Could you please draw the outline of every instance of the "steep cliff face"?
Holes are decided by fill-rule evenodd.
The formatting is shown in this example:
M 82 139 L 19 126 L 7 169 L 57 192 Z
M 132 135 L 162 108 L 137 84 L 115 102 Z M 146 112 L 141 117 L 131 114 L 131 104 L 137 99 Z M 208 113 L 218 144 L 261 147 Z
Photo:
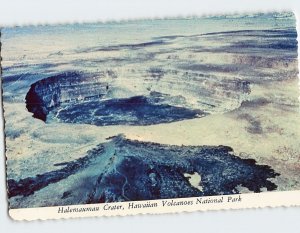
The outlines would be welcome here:
M 45 121 L 47 120 L 47 116 L 51 110 L 58 107 L 64 103 L 77 102 L 81 100 L 100 98 L 107 93 L 107 88 L 105 84 L 100 82 L 100 79 L 93 76 L 85 74 L 78 72 L 67 72 L 58 75 L 49 77 L 36 82 L 37 83 L 32 84 L 26 96 L 26 106 L 29 112 L 32 112 L 34 117 Z

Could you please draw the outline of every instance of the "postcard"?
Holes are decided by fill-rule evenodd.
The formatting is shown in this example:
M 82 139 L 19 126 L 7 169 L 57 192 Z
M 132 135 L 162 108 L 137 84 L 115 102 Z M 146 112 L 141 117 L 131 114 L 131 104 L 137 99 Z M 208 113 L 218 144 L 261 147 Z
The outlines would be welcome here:
M 271 12 L 273 13 L 237 14 L 176 18 L 150 19 L 72 24 L 19 26 L 1 28 L 2 101 L 5 125 L 5 151 L 9 215 L 16 220 L 54 219 L 79 217 L 166 213 L 213 210 L 285 206 L 300 205 L 300 133 L 298 47 L 295 15 L 291 12 Z

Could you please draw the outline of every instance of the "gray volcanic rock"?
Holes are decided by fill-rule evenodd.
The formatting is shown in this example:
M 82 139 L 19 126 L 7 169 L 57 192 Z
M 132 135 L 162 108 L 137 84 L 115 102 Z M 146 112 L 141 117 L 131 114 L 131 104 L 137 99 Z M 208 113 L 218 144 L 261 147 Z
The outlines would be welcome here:
M 236 187 L 240 185 L 254 192 L 260 192 L 261 188 L 273 191 L 277 186 L 268 180 L 279 175 L 268 166 L 256 164 L 255 160 L 249 159 L 242 159 L 234 155 L 232 148 L 225 146 L 174 146 L 126 139 L 120 135 L 113 138 L 108 142 L 99 145 L 85 156 L 77 160 L 61 164 L 56 164 L 60 169 L 19 180 L 8 180 L 9 196 L 29 196 L 51 184 L 60 182 L 71 183 L 71 187 L 66 184 L 61 192 L 61 200 L 58 204 L 69 203 L 73 204 L 144 200 L 166 198 L 176 198 L 238 193 Z M 199 189 L 193 186 L 185 174 L 196 174 L 201 174 L 201 180 L 198 185 L 203 188 Z M 83 188 L 79 182 L 72 183 L 71 179 L 82 180 L 89 180 Z M 75 190 L 85 190 L 79 201 Z M 39 192 L 34 197 L 38 198 Z
M 57 111 L 54 110 L 51 115 L 54 119 L 56 118 L 63 122 L 72 123 L 77 123 L 92 124 L 100 126 L 105 125 L 148 125 L 161 123 L 165 123 L 198 117 L 206 116 L 207 114 L 200 110 L 195 110 L 182 107 L 178 107 L 166 104 L 157 96 L 151 95 L 149 96 L 136 96 L 129 98 L 116 99 L 87 101 L 88 102 L 82 102 L 70 105 L 65 105 Z

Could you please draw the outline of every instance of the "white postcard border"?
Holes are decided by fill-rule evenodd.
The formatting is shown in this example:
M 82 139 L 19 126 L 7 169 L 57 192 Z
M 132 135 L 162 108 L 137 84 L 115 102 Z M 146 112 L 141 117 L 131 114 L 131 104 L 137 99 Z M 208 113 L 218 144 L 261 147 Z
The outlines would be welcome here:
M 186 212 L 214 210 L 244 209 L 251 208 L 278 207 L 282 207 L 300 206 L 300 190 L 295 191 L 269 192 L 245 194 L 225 195 L 186 198 L 168 199 L 161 199 L 145 201 L 120 202 L 114 203 L 89 204 L 79 205 L 60 206 L 50 207 L 11 209 L 9 211 L 10 217 L 15 220 L 30 220 L 65 219 L 71 218 L 86 217 L 113 216 L 122 216 L 142 214 L 160 214 Z

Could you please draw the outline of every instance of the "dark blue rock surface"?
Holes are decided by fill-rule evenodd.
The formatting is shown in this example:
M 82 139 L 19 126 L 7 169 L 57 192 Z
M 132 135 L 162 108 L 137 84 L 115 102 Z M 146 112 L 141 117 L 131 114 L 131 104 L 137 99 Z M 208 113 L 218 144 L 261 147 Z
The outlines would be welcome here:
M 276 185 L 268 180 L 279 175 L 267 165 L 256 165 L 255 159 L 242 159 L 234 155 L 232 148 L 225 146 L 174 146 L 126 139 L 122 136 L 116 136 L 92 150 L 84 157 L 74 161 L 55 165 L 63 167 L 57 170 L 19 180 L 8 179 L 9 197 L 18 196 L 29 196 L 53 183 L 61 182 L 71 176 L 78 176 L 79 180 L 82 173 L 89 170 L 93 171 L 87 179 L 92 183 L 81 203 L 95 203 L 124 201 L 147 200 L 165 198 L 177 198 L 239 193 L 236 187 L 240 185 L 254 192 L 260 192 L 262 187 L 270 191 L 276 189 Z M 201 181 L 202 191 L 192 186 L 185 174 L 192 174 L 196 172 L 201 175 Z M 71 189 L 61 190 L 61 199 L 66 199 L 67 203 L 72 204 L 72 190 L 81 189 L 79 184 Z M 107 164 L 103 169 L 94 169 L 101 164 Z M 81 204 L 74 200 L 74 204 Z

